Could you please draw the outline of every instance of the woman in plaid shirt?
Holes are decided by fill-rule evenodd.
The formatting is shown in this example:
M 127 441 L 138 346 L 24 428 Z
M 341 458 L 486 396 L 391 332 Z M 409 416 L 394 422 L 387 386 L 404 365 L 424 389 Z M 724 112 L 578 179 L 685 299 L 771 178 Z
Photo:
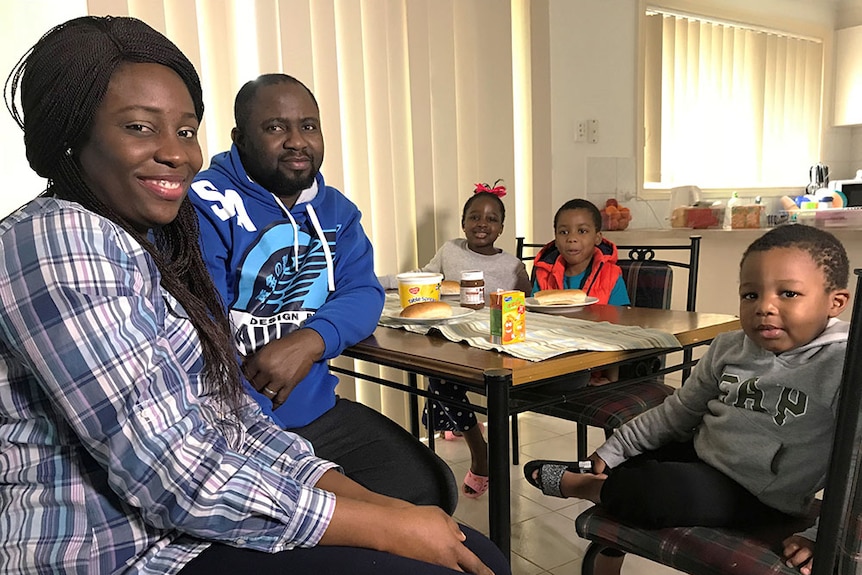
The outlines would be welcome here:
M 0 232 L 0 573 L 203 573 L 273 569 L 296 572 L 407 573 L 491 572 L 476 553 L 498 573 L 509 572 L 504 559 L 487 539 L 456 524 L 441 509 L 415 506 L 368 491 L 340 474 L 336 465 L 315 457 L 308 442 L 273 425 L 243 391 L 224 313 L 198 250 L 196 218 L 185 193 L 203 161 L 196 134 L 203 112 L 200 82 L 192 65 L 169 40 L 142 22 L 129 18 L 83 17 L 51 29 L 18 64 L 8 82 L 7 105 L 24 131 L 27 157 L 34 170 L 49 181 L 46 193 L 3 220 Z

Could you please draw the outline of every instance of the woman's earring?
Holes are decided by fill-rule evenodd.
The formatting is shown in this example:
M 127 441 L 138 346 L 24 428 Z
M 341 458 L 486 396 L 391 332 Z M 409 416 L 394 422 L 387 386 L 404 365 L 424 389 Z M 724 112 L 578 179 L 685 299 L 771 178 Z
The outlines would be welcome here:
M 65 155 L 68 157 L 71 157 L 73 153 L 72 149 L 71 147 L 67 147 L 65 151 Z

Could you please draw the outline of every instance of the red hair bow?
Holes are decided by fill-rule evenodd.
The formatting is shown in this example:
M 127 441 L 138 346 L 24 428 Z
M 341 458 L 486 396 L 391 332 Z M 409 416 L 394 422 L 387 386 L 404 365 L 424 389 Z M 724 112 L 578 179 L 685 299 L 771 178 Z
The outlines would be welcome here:
M 498 184 L 504 180 L 499 179 L 494 182 L 493 187 L 485 183 L 476 183 L 474 193 L 486 192 L 494 195 L 501 198 L 506 195 L 506 187 Z

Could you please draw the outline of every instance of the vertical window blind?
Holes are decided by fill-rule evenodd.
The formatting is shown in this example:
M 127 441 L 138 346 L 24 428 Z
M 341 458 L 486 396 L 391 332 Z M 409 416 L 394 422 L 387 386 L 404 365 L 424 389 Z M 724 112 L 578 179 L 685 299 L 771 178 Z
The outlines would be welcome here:
M 704 188 L 761 187 L 779 187 L 798 183 L 799 170 L 819 160 L 823 74 L 823 49 L 821 40 L 649 8 L 646 15 L 645 86 L 645 121 L 644 182 L 663 186 L 694 184 Z

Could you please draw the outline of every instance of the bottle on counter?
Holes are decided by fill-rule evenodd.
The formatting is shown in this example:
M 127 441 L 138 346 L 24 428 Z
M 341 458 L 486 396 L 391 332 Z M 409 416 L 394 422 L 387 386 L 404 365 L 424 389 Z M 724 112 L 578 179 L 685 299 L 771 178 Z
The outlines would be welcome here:
M 724 216 L 723 229 L 732 229 L 732 212 L 734 206 L 739 205 L 740 201 L 739 196 L 737 191 L 733 191 L 731 198 L 727 201 Z
M 473 309 L 482 309 L 485 305 L 485 291 L 484 272 L 476 270 L 474 271 L 464 271 L 461 273 L 460 290 L 460 306 Z

